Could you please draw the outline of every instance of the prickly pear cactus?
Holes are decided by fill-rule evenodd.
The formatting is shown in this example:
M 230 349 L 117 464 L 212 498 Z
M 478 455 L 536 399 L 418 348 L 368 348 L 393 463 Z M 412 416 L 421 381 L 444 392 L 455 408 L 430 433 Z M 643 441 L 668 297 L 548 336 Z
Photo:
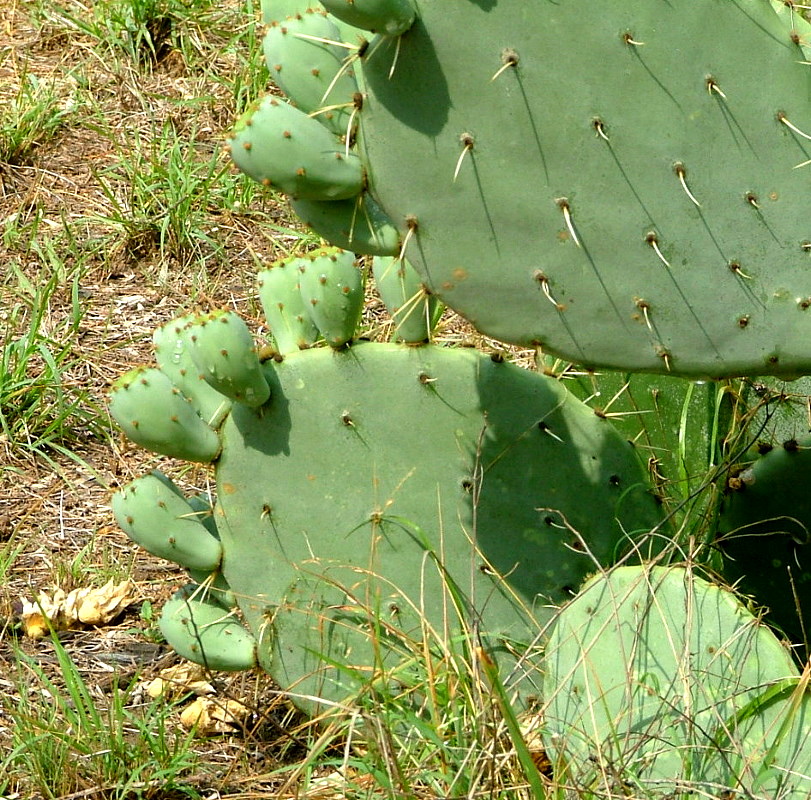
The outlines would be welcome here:
M 237 164 L 249 174 L 292 195 L 306 221 L 325 236 L 354 249 L 407 254 L 429 288 L 482 331 L 503 341 L 535 345 L 584 365 L 698 376 L 798 374 L 811 369 L 811 278 L 811 103 L 807 24 L 793 4 L 756 0 L 696 0 L 687 5 L 645 0 L 607 0 L 591 15 L 575 0 L 539 5 L 520 0 L 442 3 L 431 0 L 377 0 L 368 3 L 333 1 L 325 4 L 345 35 L 345 58 L 328 85 L 358 81 L 324 100 L 325 113 L 350 115 L 340 134 L 307 105 L 313 94 L 289 82 L 291 105 L 268 98 L 236 133 L 230 147 Z M 314 45 L 306 30 L 323 27 L 323 7 L 269 1 L 265 10 L 274 43 L 280 27 Z M 285 65 L 281 73 L 308 69 L 309 60 Z
M 112 502 L 121 526 L 143 547 L 186 566 L 200 586 L 180 593 L 164 613 L 163 632 L 181 653 L 220 668 L 243 668 L 257 661 L 306 708 L 317 710 L 319 699 L 340 699 L 356 693 L 373 678 L 395 681 L 398 667 L 428 638 L 474 632 L 505 668 L 505 675 L 552 614 L 550 607 L 565 601 L 597 563 L 610 563 L 661 520 L 632 446 L 555 381 L 477 351 L 417 343 L 429 328 L 410 330 L 406 344 L 352 341 L 359 297 L 364 296 L 360 270 L 346 253 L 325 249 L 305 258 L 281 262 L 262 273 L 262 299 L 283 347 L 258 352 L 235 317 L 223 313 L 169 323 L 156 336 L 158 361 L 172 363 L 174 370 L 143 370 L 113 387 L 110 410 L 133 440 L 161 453 L 213 463 L 218 493 L 213 509 L 187 503 L 164 478 L 147 476 L 122 489 Z M 293 346 L 305 312 L 326 340 L 321 346 Z M 249 649 L 223 597 L 235 597 L 255 641 Z M 404 289 L 414 278 L 401 268 L 392 311 L 402 312 Z M 222 403 L 200 402 L 200 386 L 224 396 Z M 515 683 L 523 695 L 538 688 Z
M 545 656 L 543 736 L 559 782 L 610 796 L 622 786 L 622 795 L 641 797 L 699 796 L 716 797 L 739 796 L 801 800 L 811 793 L 811 706 L 807 689 L 809 672 L 798 675 L 788 652 L 768 628 L 748 612 L 731 592 L 709 583 L 684 568 L 621 567 L 588 581 L 577 598 L 562 610 L 551 635 Z

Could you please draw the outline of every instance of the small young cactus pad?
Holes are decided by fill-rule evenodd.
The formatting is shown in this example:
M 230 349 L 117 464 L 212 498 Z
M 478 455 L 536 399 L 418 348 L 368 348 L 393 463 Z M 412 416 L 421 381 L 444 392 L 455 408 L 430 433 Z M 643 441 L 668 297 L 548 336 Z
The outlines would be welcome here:
M 182 656 L 211 670 L 236 671 L 251 669 L 256 665 L 256 642 L 250 632 L 243 627 L 232 611 L 227 610 L 219 603 L 208 597 L 205 588 L 191 583 L 177 592 L 164 606 L 159 622 L 160 630 L 173 648 Z
M 266 402 L 269 396 L 269 388 L 263 376 L 259 359 L 251 334 L 242 318 L 233 312 L 221 310 L 196 318 L 190 323 L 187 336 L 191 356 L 201 375 L 213 388 L 233 402 L 239 402 L 256 408 Z
M 110 413 L 129 438 L 146 449 L 176 458 L 205 462 L 213 460 L 219 452 L 220 444 L 216 432 L 200 416 L 191 400 L 187 398 L 165 373 L 158 369 L 141 367 L 134 369 L 115 381 L 111 388 L 109 405 Z
M 416 14 L 414 3 L 410 0 L 323 0 L 324 7 L 338 18 L 347 23 L 356 27 L 388 36 L 397 36 L 406 32 L 413 24 Z
M 353 337 L 363 309 L 364 295 L 362 275 L 352 253 L 334 248 L 323 248 L 299 260 L 299 285 L 304 306 L 312 321 L 320 331 L 327 343 L 334 347 L 341 347 Z
M 259 297 L 269 328 L 279 353 L 283 355 L 309 347 L 317 340 L 319 333 L 302 298 L 299 285 L 301 274 L 299 268 L 302 263 L 300 258 L 291 257 L 274 263 L 271 267 L 258 273 Z
M 207 383 L 193 359 L 191 353 L 191 343 L 188 336 L 191 323 L 197 318 L 190 314 L 173 320 L 156 329 L 153 335 L 153 349 L 158 367 L 187 398 L 204 421 L 214 428 L 218 427 L 231 405 L 231 401 Z
M 267 96 L 256 107 L 249 110 L 235 128 L 230 144 L 230 152 L 235 163 L 253 179 L 267 186 L 273 186 L 290 195 L 313 200 L 337 200 L 355 197 L 363 188 L 364 174 L 359 158 L 354 152 L 347 152 L 338 137 L 306 113 L 275 97 Z
M 428 339 L 436 318 L 441 314 L 442 308 L 436 297 L 428 293 L 423 286 L 419 276 L 406 259 L 379 257 L 373 261 L 373 272 L 377 288 L 383 302 L 394 320 L 395 328 L 395 338 L 401 341 L 418 343 Z
M 335 42 L 342 38 L 339 30 L 323 11 L 309 9 L 304 13 L 270 26 L 264 40 L 264 51 L 267 67 L 273 79 L 298 108 L 307 113 L 316 113 L 316 119 L 338 136 L 351 136 L 353 109 L 353 97 L 358 89 L 351 70 L 344 67 L 345 49 Z
M 117 522 L 130 538 L 151 553 L 175 562 L 187 569 L 210 573 L 219 567 L 222 556 L 222 548 L 219 541 L 200 519 L 199 515 L 174 484 L 157 470 L 132 482 L 113 496 L 112 505 Z
M 396 256 L 401 250 L 401 236 L 399 230 L 368 193 L 365 192 L 357 197 L 341 201 L 316 201 L 300 199 L 291 199 L 291 206 L 302 222 L 316 233 L 336 246 L 357 253 L 375 255 Z

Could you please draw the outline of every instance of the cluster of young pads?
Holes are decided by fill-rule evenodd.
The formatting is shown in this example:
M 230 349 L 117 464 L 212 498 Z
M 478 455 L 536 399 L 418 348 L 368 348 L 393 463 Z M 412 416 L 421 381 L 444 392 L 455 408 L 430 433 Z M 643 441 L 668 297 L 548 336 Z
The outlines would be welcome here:
M 675 379 L 769 374 L 785 378 L 810 372 L 811 296 L 809 26 L 792 2 L 695 0 L 687 6 L 648 0 L 607 0 L 591 15 L 577 2 L 382 0 L 265 0 L 266 66 L 288 99 L 268 94 L 238 121 L 228 146 L 235 163 L 252 178 L 290 196 L 294 211 L 333 246 L 275 263 L 260 274 L 258 291 L 270 336 L 262 347 L 234 312 L 182 317 L 155 331 L 155 367 L 134 369 L 113 385 L 110 411 L 131 440 L 159 454 L 213 464 L 217 496 L 187 497 L 160 472 L 140 478 L 113 496 L 115 517 L 134 542 L 185 567 L 193 580 L 164 607 L 160 627 L 176 651 L 213 669 L 264 668 L 300 706 L 314 713 L 382 683 L 396 690 L 411 657 L 429 642 L 462 636 L 488 654 L 518 706 L 542 702 L 544 741 L 558 779 L 597 791 L 803 798 L 811 791 L 811 730 L 807 681 L 774 633 L 727 591 L 679 566 L 655 566 L 673 530 L 655 475 L 685 470 L 691 482 L 713 457 L 672 438 L 701 389 Z M 749 586 L 764 584 L 787 632 L 810 591 L 807 493 L 786 494 L 786 484 L 808 485 L 808 427 L 794 403 L 780 402 L 778 413 L 751 423 L 761 450 L 722 479 L 730 493 L 717 527 L 728 561 Z M 488 335 L 596 368 L 625 370 L 602 384 L 657 416 L 630 437 L 553 376 L 520 369 L 496 354 L 429 343 L 443 301 Z M 369 272 L 394 320 L 394 342 L 364 342 L 357 331 Z M 673 460 L 652 470 L 648 451 Z M 627 440 L 647 440 L 645 457 Z M 764 565 L 762 540 L 773 547 Z

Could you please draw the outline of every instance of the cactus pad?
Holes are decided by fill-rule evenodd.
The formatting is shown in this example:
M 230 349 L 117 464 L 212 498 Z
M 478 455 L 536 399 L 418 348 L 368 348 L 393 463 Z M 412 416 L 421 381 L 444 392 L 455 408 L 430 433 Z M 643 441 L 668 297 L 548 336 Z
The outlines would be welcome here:
M 205 381 L 191 355 L 191 344 L 188 335 L 191 324 L 195 319 L 195 315 L 190 314 L 171 321 L 156 329 L 153 335 L 153 347 L 157 364 L 162 371 L 190 402 L 205 422 L 215 428 L 219 425 L 230 407 L 231 401 L 213 388 Z
M 811 505 L 808 488 L 811 483 L 811 440 L 807 436 L 799 439 L 789 439 L 768 452 L 734 476 L 729 482 L 730 488 L 719 523 L 719 544 L 725 556 L 724 572 L 728 579 L 738 582 L 740 591 L 751 594 L 770 611 L 765 618 L 780 627 L 793 642 L 804 642 L 808 647 L 808 631 L 811 624 Z
M 291 355 L 267 370 L 273 400 L 258 412 L 236 407 L 222 428 L 223 454 L 217 464 L 220 528 L 225 553 L 224 574 L 237 593 L 253 630 L 268 630 L 273 652 L 259 651 L 264 666 L 283 684 L 305 694 L 329 697 L 352 683 L 330 664 L 352 660 L 366 679 L 377 657 L 390 668 L 407 641 L 419 636 L 422 616 L 440 630 L 454 594 L 464 599 L 457 612 L 469 626 L 480 616 L 479 628 L 502 655 L 530 640 L 554 604 L 562 602 L 599 561 L 611 562 L 629 543 L 624 532 L 646 531 L 658 520 L 654 500 L 645 492 L 632 448 L 605 423 L 551 381 L 473 351 L 360 343 L 344 351 L 316 349 Z M 387 620 L 388 638 L 376 628 L 376 614 Z
M 191 584 L 177 592 L 164 606 L 159 622 L 160 629 L 167 640 L 180 655 L 213 670 L 238 671 L 250 669 L 256 665 L 256 643 L 253 637 L 235 617 L 233 612 L 224 609 L 222 605 L 207 596 L 205 588 Z
M 242 318 L 233 312 L 220 310 L 197 318 L 191 323 L 187 334 L 191 356 L 200 373 L 210 386 L 233 402 L 240 402 L 255 408 L 268 401 L 269 388 L 262 375 L 260 363 L 251 334 Z
M 316 233 L 336 246 L 362 254 L 395 256 L 401 250 L 401 238 L 399 230 L 371 197 L 367 192 L 357 197 L 341 201 L 315 201 L 299 199 L 291 201 L 291 206 L 302 222 Z
M 797 166 L 811 158 L 810 74 L 801 47 L 766 0 L 701 1 L 686 7 L 620 0 L 601 4 L 599 18 L 584 25 L 582 4 L 567 1 L 538 10 L 521 0 L 502 0 L 496 5 L 419 3 L 419 17 L 406 36 L 371 47 L 362 67 L 367 95 L 361 116 L 363 156 L 370 166 L 372 192 L 389 215 L 414 233 L 407 254 L 440 297 L 488 334 L 505 341 L 540 344 L 581 364 L 703 375 L 796 373 L 809 368 L 811 232 L 810 166 Z
M 219 440 L 213 428 L 201 418 L 191 400 L 187 398 L 165 373 L 158 369 L 140 367 L 129 372 L 114 382 L 110 392 L 109 410 L 112 416 L 130 439 L 148 450 L 177 458 L 205 462 L 213 460 L 219 452 Z
M 304 13 L 270 26 L 264 40 L 264 53 L 268 69 L 275 81 L 298 108 L 307 113 L 316 112 L 316 118 L 338 136 L 350 136 L 353 111 L 353 97 L 358 88 L 351 71 L 343 66 L 346 50 L 333 42 L 340 41 L 341 35 L 338 29 L 326 16 L 325 12 L 309 9 Z
M 333 313 L 321 331 L 330 347 L 295 348 L 260 365 L 269 398 L 256 408 L 236 401 L 215 434 L 217 500 L 210 515 L 201 520 L 222 549 L 222 564 L 211 573 L 212 586 L 232 591 L 258 644 L 258 662 L 305 707 L 316 711 L 319 698 L 340 699 L 360 691 L 373 673 L 395 681 L 397 669 L 422 642 L 427 626 L 438 636 L 476 633 L 507 674 L 553 612 L 549 608 L 566 600 L 597 563 L 611 563 L 661 521 L 632 446 L 556 381 L 471 349 L 351 341 L 358 310 L 339 286 L 357 281 L 348 294 L 363 295 L 360 272 L 352 254 L 325 250 L 270 268 L 286 272 L 301 267 L 324 291 L 338 287 Z M 164 624 L 189 654 L 188 627 L 172 610 Z M 507 680 L 523 697 L 538 689 L 515 675 Z M 217 332 L 226 328 L 215 318 L 208 347 L 216 352 Z M 262 302 L 275 307 L 266 281 Z M 137 486 L 123 491 L 125 499 L 138 495 Z M 193 578 L 203 584 L 210 580 L 197 569 Z M 283 296 L 289 300 L 291 288 L 284 280 Z
M 442 308 L 435 297 L 426 292 L 418 275 L 407 260 L 390 257 L 374 258 L 373 271 L 377 288 L 383 302 L 394 320 L 396 340 L 418 343 L 428 339 L 435 320 L 442 312 Z
M 807 677 L 798 676 L 789 654 L 768 628 L 748 613 L 733 594 L 701 579 L 686 569 L 622 567 L 592 579 L 560 614 L 546 650 L 544 738 L 558 778 L 591 788 L 600 796 L 616 780 L 635 797 L 661 797 L 685 793 L 716 797 L 737 795 L 802 800 L 811 792 L 811 706 L 805 688 Z
M 352 253 L 334 248 L 324 248 L 300 260 L 299 286 L 304 306 L 312 321 L 332 347 L 341 347 L 353 337 L 363 309 L 364 293 L 362 276 Z
M 306 348 L 315 342 L 319 335 L 317 327 L 312 321 L 301 294 L 299 285 L 300 275 L 299 266 L 301 262 L 297 257 L 276 262 L 271 268 L 262 271 L 258 274 L 259 296 L 265 316 L 279 352 L 285 354 Z
M 415 20 L 402 35 L 357 18 L 355 23 L 382 34 L 349 58 L 361 82 L 358 146 L 369 192 L 399 229 L 410 260 L 433 292 L 490 337 L 523 345 L 538 344 L 553 353 L 588 366 L 711 377 L 751 374 L 797 375 L 811 368 L 807 341 L 811 332 L 811 191 L 811 78 L 804 49 L 808 26 L 795 8 L 765 0 L 697 0 L 684 7 L 652 0 L 606 0 L 594 20 L 573 0 L 538 6 L 519 0 L 453 4 L 414 0 Z M 412 5 L 405 0 L 367 4 L 383 17 Z M 328 7 L 346 19 L 364 4 L 331 0 Z
M 118 523 L 131 539 L 153 554 L 173 561 L 190 570 L 212 572 L 219 567 L 222 556 L 222 549 L 219 541 L 206 526 L 190 503 L 184 499 L 179 489 L 160 473 L 156 471 L 132 482 L 112 497 L 112 506 Z
M 339 138 L 316 120 L 297 108 L 276 98 L 268 96 L 245 114 L 236 127 L 230 143 L 230 152 L 235 163 L 256 181 L 268 186 L 273 186 L 290 195 L 313 200 L 340 200 L 358 195 L 363 187 L 364 175 L 358 156 L 352 152 L 346 152 Z
M 325 0 L 322 4 L 329 11 L 344 22 L 359 28 L 389 36 L 397 36 L 407 31 L 414 21 L 416 13 L 414 5 L 410 0 Z

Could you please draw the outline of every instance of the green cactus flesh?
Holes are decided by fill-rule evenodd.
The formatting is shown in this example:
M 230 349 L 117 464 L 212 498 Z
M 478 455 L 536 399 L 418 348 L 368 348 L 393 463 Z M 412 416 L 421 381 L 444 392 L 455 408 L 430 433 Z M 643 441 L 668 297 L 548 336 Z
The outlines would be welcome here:
M 614 780 L 635 797 L 696 796 L 718 797 L 735 796 L 805 800 L 811 792 L 811 708 L 803 677 L 798 676 L 789 654 L 768 628 L 748 613 L 732 593 L 708 583 L 684 569 L 623 567 L 595 577 L 560 614 L 547 645 L 544 681 L 544 740 L 559 779 L 603 793 Z
M 808 411 L 811 406 L 811 377 L 805 377 L 791 381 L 784 381 L 771 377 L 761 377 L 756 379 L 745 380 L 741 392 L 744 397 L 751 421 L 748 427 L 750 438 L 752 456 L 762 455 L 771 449 L 786 444 L 791 448 L 791 442 L 808 437 L 811 433 L 811 416 Z
M 364 192 L 356 198 L 340 201 L 316 201 L 293 198 L 291 205 L 297 216 L 317 234 L 337 246 L 353 252 L 372 255 L 391 256 L 397 255 L 401 248 L 400 232 L 369 194 Z
M 274 263 L 270 268 L 260 271 L 257 277 L 259 285 L 259 296 L 267 322 L 279 352 L 285 354 L 306 348 L 315 342 L 319 335 L 318 329 L 312 321 L 301 295 L 299 286 L 301 258 L 291 257 Z
M 427 340 L 438 316 L 441 312 L 440 304 L 434 296 L 427 294 L 418 275 L 406 260 L 389 257 L 378 257 L 373 260 L 373 272 L 377 288 L 383 302 L 394 320 L 395 330 L 395 338 L 402 341 L 416 343 Z
M 307 0 L 261 0 L 262 21 L 267 25 L 283 21 L 291 17 L 304 14 L 311 9 L 323 10 L 323 7 L 317 2 L 310 2 Z
M 388 36 L 397 36 L 407 31 L 411 26 L 415 18 L 415 8 L 411 0 L 323 0 L 323 6 L 341 20 L 356 27 Z
M 607 371 L 585 372 L 573 368 L 562 373 L 561 379 L 566 388 L 593 408 L 596 414 L 606 416 L 623 436 L 634 443 L 655 490 L 671 510 L 678 507 L 692 496 L 699 496 L 711 478 L 711 469 L 720 459 L 715 451 L 717 435 L 713 431 L 726 430 L 732 415 L 732 396 L 726 386 L 720 382 L 689 381 L 669 376 Z M 553 360 L 544 357 L 541 364 L 552 374 L 557 374 Z
M 811 24 L 808 20 L 809 16 L 809 6 L 783 0 L 770 0 L 771 5 L 777 14 L 782 17 L 785 25 L 791 31 L 793 36 L 805 55 L 805 61 L 811 61 Z
M 262 275 L 261 302 L 272 312 L 298 296 L 307 310 L 324 306 L 330 312 L 316 322 L 329 346 L 301 349 L 289 330 L 285 355 L 260 362 L 259 371 L 268 399 L 254 407 L 238 400 L 229 381 L 211 382 L 237 400 L 215 433 L 161 370 L 142 370 L 124 378 L 112 396 L 117 418 L 126 422 L 160 384 L 162 403 L 178 402 L 215 440 L 202 459 L 214 461 L 218 501 L 176 499 L 221 556 L 197 566 L 178 558 L 205 589 L 208 606 L 238 604 L 258 643 L 258 662 L 308 710 L 319 710 L 319 699 L 338 700 L 361 691 L 372 673 L 391 681 L 416 648 L 442 646 L 443 637 L 475 633 L 504 669 L 505 681 L 524 699 L 538 690 L 527 670 L 512 669 L 549 620 L 553 606 L 565 601 L 597 563 L 610 563 L 632 548 L 647 553 L 648 532 L 662 525 L 660 509 L 649 490 L 634 447 L 597 414 L 566 392 L 560 382 L 467 348 L 354 341 L 355 326 L 363 296 L 363 273 L 352 254 L 325 247 L 306 256 L 277 263 Z M 253 350 L 251 339 L 218 314 L 207 322 L 164 326 L 169 343 L 180 326 L 192 356 L 217 360 L 223 351 Z M 166 615 L 167 637 L 186 653 L 198 651 L 183 610 L 177 615 L 178 599 Z M 130 429 L 149 444 L 166 440 L 164 410 Z M 140 484 L 122 491 L 124 524 L 139 516 Z M 287 323 L 270 315 L 272 329 Z M 267 279 L 281 274 L 280 286 Z M 198 372 L 211 371 L 201 360 Z
M 210 462 L 219 454 L 220 444 L 216 431 L 200 417 L 193 404 L 175 385 L 170 378 L 159 369 L 141 367 L 129 372 L 114 382 L 109 395 L 109 408 L 112 416 L 130 439 L 150 451 L 177 458 L 201 462 Z
M 299 259 L 299 286 L 304 306 L 312 321 L 320 331 L 327 343 L 334 347 L 340 347 L 347 343 L 354 335 L 362 313 L 364 300 L 364 291 L 362 275 L 352 253 L 334 248 L 324 248 Z
M 153 347 L 156 361 L 160 369 L 187 398 L 204 421 L 212 427 L 216 429 L 230 408 L 231 401 L 209 385 L 201 374 L 191 355 L 191 343 L 188 337 L 189 327 L 196 317 L 190 314 L 173 320 L 156 329 L 153 335 Z
M 811 511 L 807 488 L 811 479 L 811 421 L 809 417 L 809 398 L 811 394 L 811 378 L 787 382 L 771 378 L 743 381 L 737 396 L 737 403 L 746 413 L 738 412 L 748 422 L 738 458 L 727 478 L 717 526 L 717 543 L 724 558 L 721 567 L 726 578 L 768 610 L 765 620 L 780 629 L 794 643 L 808 645 L 808 624 L 811 617 Z
M 301 17 L 309 13 L 325 13 L 325 9 L 321 3 L 308 0 L 260 0 L 262 21 L 267 25 L 283 24 L 291 18 Z M 357 47 L 366 39 L 366 32 L 335 17 L 334 21 L 340 32 L 340 38 L 345 42 Z
M 225 610 L 232 610 L 237 608 L 238 602 L 234 593 L 227 581 L 219 570 L 214 572 L 191 569 L 187 572 L 196 585 L 204 586 L 207 599 Z
M 238 604 L 234 593 L 222 574 L 218 564 L 216 568 L 209 566 L 202 569 L 187 568 L 188 574 L 196 584 L 205 586 L 206 597 L 228 610 L 235 608 Z M 195 518 L 201 522 L 212 536 L 219 542 L 220 537 L 214 517 L 214 509 L 211 502 L 211 498 L 206 494 L 196 494 L 188 497 L 187 501 L 195 513 Z
M 251 333 L 243 319 L 233 312 L 220 310 L 197 318 L 190 323 L 187 334 L 191 356 L 201 375 L 210 386 L 233 401 L 256 407 L 266 402 L 269 396 L 269 388 L 262 374 L 260 363 Z
M 434 292 L 487 335 L 518 344 L 534 343 L 583 365 L 700 376 L 748 374 L 798 374 L 811 367 L 811 190 L 811 101 L 809 68 L 797 35 L 767 0 L 694 0 L 688 7 L 651 0 L 606 0 L 595 17 L 572 0 L 541 5 L 514 0 L 491 3 L 444 3 L 417 0 L 417 19 L 405 35 L 373 41 L 363 57 L 364 102 L 360 117 L 360 148 L 372 194 L 408 240 L 406 254 Z
M 236 126 L 229 145 L 231 156 L 237 166 L 255 180 L 267 186 L 273 186 L 294 197 L 325 201 L 344 199 L 357 196 L 363 188 L 364 175 L 358 156 L 353 152 L 348 152 L 338 137 L 306 113 L 272 96 L 268 96 L 246 113 Z
M 310 349 L 264 365 L 272 400 L 258 411 L 236 405 L 221 429 L 223 451 L 216 468 L 219 501 L 215 512 L 224 550 L 223 570 L 260 644 L 260 663 L 312 711 L 314 697 L 337 698 L 355 693 L 376 669 L 395 669 L 424 633 L 423 623 L 440 632 L 473 624 L 503 662 L 515 658 L 551 616 L 550 605 L 564 601 L 598 562 L 612 562 L 638 532 L 647 532 L 659 519 L 658 507 L 646 489 L 632 447 L 556 382 L 470 350 L 360 343 L 342 350 Z
M 345 48 L 334 43 L 342 38 L 339 30 L 324 12 L 310 10 L 305 13 L 271 26 L 264 39 L 264 50 L 267 67 L 275 82 L 302 112 L 317 114 L 315 118 L 339 136 L 350 134 L 354 108 L 353 97 L 358 90 L 351 69 L 346 69 L 343 63 L 346 53 Z

